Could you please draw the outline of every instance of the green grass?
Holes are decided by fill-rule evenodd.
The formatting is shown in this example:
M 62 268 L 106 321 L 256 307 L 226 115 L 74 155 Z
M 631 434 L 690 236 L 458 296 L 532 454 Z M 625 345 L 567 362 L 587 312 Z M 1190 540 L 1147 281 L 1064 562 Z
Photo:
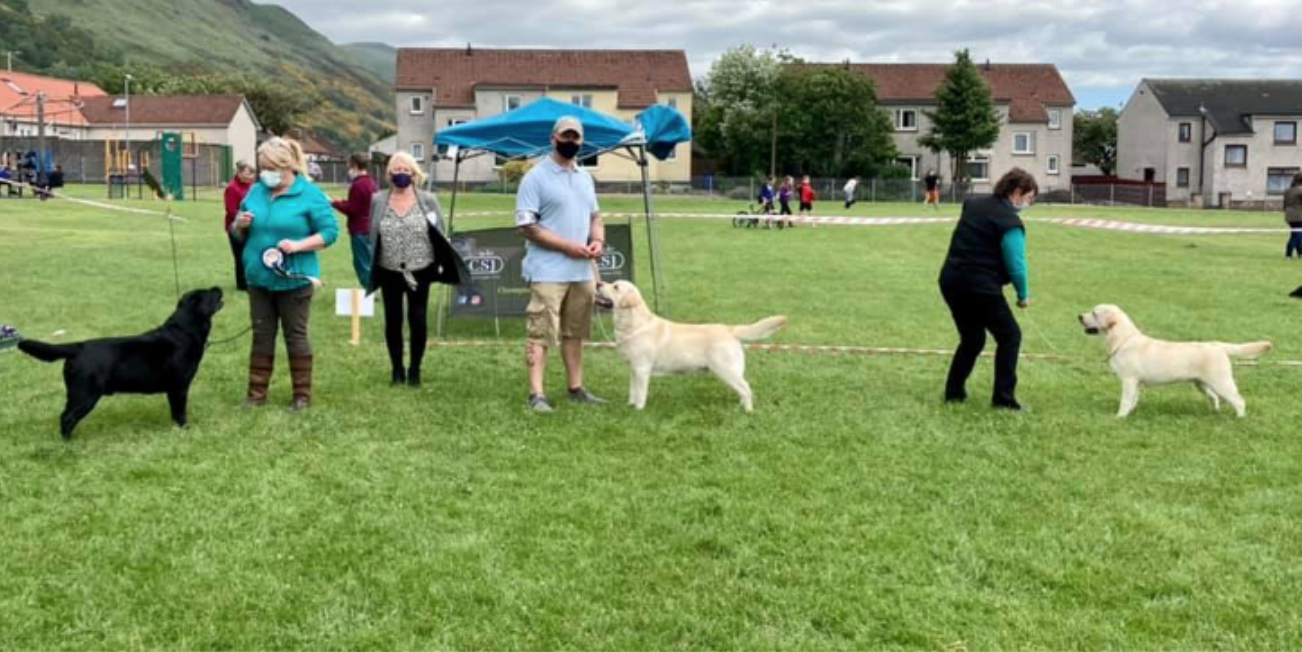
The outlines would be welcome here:
M 13 352 L 0 354 L 0 649 L 1288 649 L 1302 646 L 1302 540 L 1296 368 L 1270 364 L 1236 369 L 1250 415 L 1215 414 L 1191 386 L 1151 389 L 1128 421 L 1114 419 L 1120 386 L 1106 369 L 1102 341 L 1082 335 L 1074 315 L 1100 302 L 1118 302 L 1151 334 L 1168 339 L 1273 340 L 1278 348 L 1266 361 L 1302 359 L 1297 302 L 1287 298 L 1302 268 L 1282 260 L 1283 236 L 1142 236 L 1032 224 L 1029 239 L 1035 305 L 1021 316 L 1027 353 L 1060 353 L 1068 361 L 1023 361 L 1019 395 L 1034 413 L 1010 416 L 986 408 L 991 365 L 979 363 L 969 406 L 942 405 L 943 357 L 751 353 L 748 374 L 757 396 L 756 414 L 744 415 L 725 386 L 706 376 L 654 379 L 645 413 L 626 408 L 626 366 L 612 350 L 588 352 L 588 386 L 613 404 L 539 417 L 524 411 L 525 379 L 520 348 L 431 349 L 422 390 L 390 389 L 380 320 L 366 321 L 363 345 L 354 348 L 329 296 L 316 300 L 311 332 L 318 359 L 314 408 L 299 417 L 274 408 L 242 413 L 248 341 L 212 347 L 193 388 L 190 428 L 173 428 L 162 397 L 108 397 L 65 445 L 56 432 L 63 394 L 59 369 Z M 776 342 L 950 348 L 957 337 L 934 284 L 950 225 L 738 231 L 715 219 L 665 218 L 660 232 L 673 317 L 685 321 L 749 322 L 776 312 L 791 317 Z M 0 320 L 36 338 L 64 329 L 64 341 L 137 332 L 160 323 L 175 302 L 168 230 L 161 220 L 54 202 L 0 201 Z M 177 204 L 188 222 L 176 226 L 182 286 L 233 285 L 216 202 Z M 1169 224 L 1282 226 L 1278 214 L 1037 206 L 1027 216 L 1091 216 Z M 213 337 L 233 335 L 248 325 L 245 297 L 230 294 Z M 327 282 L 343 286 L 351 275 L 345 243 L 323 254 Z M 656 198 L 661 210 L 735 211 L 739 202 Z M 465 196 L 457 210 L 509 210 L 510 197 Z M 924 215 L 916 205 L 860 205 L 855 215 Z M 283 351 L 271 393 L 277 406 L 290 400 Z M 452 339 L 483 338 L 485 324 L 455 322 Z M 638 197 L 603 197 L 605 211 L 633 210 Z M 502 217 L 457 220 L 461 229 L 510 223 Z M 555 357 L 547 381 L 555 394 L 563 383 Z

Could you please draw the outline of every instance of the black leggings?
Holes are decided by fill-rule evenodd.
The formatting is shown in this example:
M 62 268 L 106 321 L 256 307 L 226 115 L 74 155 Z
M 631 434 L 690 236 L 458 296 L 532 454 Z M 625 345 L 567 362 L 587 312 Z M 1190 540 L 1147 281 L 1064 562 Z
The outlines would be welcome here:
M 385 341 L 393 369 L 401 369 L 403 361 L 403 316 L 404 298 L 407 304 L 407 321 L 411 342 L 410 370 L 420 370 L 427 343 L 427 314 L 430 285 L 428 281 L 419 281 L 415 290 L 410 289 L 401 274 L 376 267 L 372 273 L 377 274 L 383 303 L 385 323 Z
M 1016 406 L 1017 365 L 1021 339 L 1021 331 L 1003 294 L 978 294 L 942 287 L 942 294 L 949 307 L 960 338 L 960 343 L 952 360 L 945 387 L 945 397 L 950 400 L 963 400 L 967 396 L 965 383 L 986 343 L 986 332 L 990 331 L 997 343 L 995 358 L 993 404 L 1008 407 Z

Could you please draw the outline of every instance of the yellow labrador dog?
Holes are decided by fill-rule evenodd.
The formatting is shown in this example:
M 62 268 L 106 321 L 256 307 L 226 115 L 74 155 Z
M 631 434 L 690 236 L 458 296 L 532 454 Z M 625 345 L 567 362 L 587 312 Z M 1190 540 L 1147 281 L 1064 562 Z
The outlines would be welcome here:
M 596 291 L 596 303 L 613 310 L 617 346 L 630 364 L 629 404 L 642 411 L 647 400 L 650 376 L 708 370 L 739 394 L 742 407 L 747 412 L 754 411 L 752 390 L 744 377 L 745 355 L 741 342 L 759 340 L 769 337 L 786 323 L 786 316 L 769 317 L 749 326 L 697 325 L 674 323 L 654 315 L 646 305 L 638 289 L 631 282 L 621 281 L 599 284 Z
M 1123 418 L 1132 412 L 1137 404 L 1142 386 L 1191 381 L 1211 400 L 1214 409 L 1219 411 L 1222 398 L 1234 407 L 1238 417 L 1245 417 L 1245 403 L 1238 391 L 1232 372 L 1231 358 L 1254 358 L 1271 351 L 1272 343 L 1265 341 L 1243 344 L 1166 342 L 1145 336 L 1122 310 L 1115 305 L 1103 304 L 1078 317 L 1087 334 L 1105 333 L 1107 342 L 1109 366 L 1122 381 L 1122 394 L 1118 417 Z

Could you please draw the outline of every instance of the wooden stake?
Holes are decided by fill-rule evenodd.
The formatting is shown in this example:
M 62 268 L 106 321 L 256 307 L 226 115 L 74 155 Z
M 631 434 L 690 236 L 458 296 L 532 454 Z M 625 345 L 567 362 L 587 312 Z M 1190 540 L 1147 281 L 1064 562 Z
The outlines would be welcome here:
M 353 289 L 351 292 L 351 338 L 350 343 L 354 346 L 359 346 L 361 342 L 361 308 L 362 294 L 360 289 Z

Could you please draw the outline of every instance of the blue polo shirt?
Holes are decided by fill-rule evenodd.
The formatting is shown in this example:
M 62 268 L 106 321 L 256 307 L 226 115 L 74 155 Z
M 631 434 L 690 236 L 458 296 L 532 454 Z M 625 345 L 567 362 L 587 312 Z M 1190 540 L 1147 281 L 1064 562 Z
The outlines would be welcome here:
M 590 234 L 592 216 L 599 211 L 593 179 L 588 172 L 576 166 L 568 167 L 560 165 L 549 154 L 528 172 L 522 181 L 517 195 L 516 218 L 518 227 L 537 223 L 541 228 L 577 244 L 586 245 Z M 529 282 L 580 282 L 592 280 L 592 261 L 588 259 L 573 259 L 560 252 L 537 245 L 531 241 L 526 241 L 526 254 L 523 264 L 523 278 Z

